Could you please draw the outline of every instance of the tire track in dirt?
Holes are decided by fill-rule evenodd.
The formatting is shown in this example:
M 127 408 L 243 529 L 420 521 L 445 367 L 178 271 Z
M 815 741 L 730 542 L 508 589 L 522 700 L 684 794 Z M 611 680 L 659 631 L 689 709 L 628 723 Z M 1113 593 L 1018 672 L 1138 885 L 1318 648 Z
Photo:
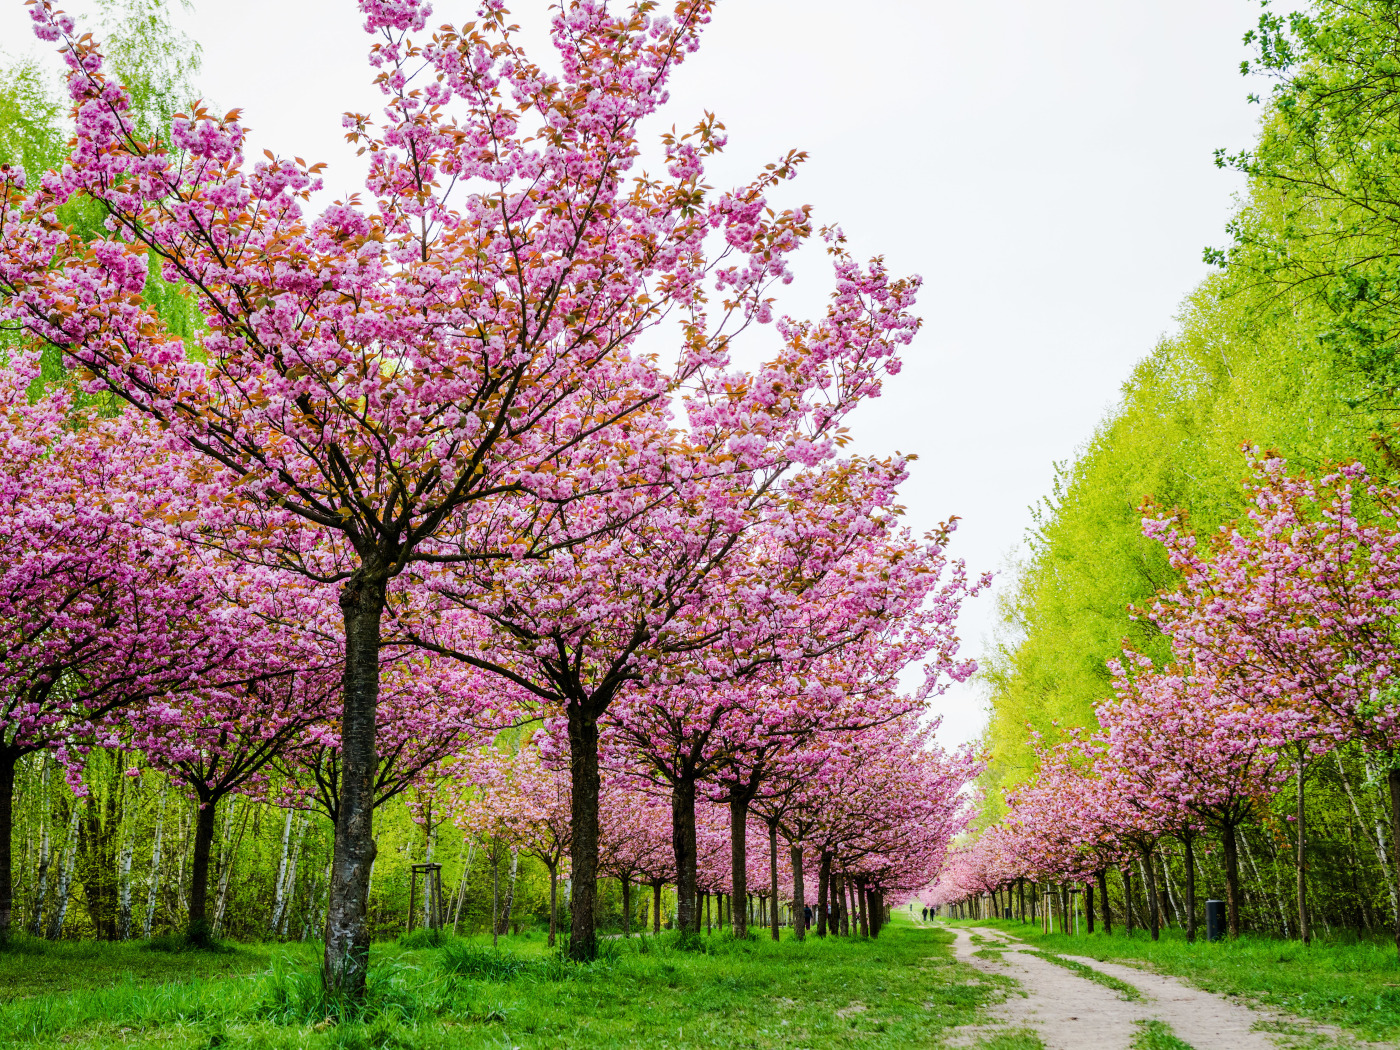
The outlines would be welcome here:
M 1143 1021 L 1158 1020 L 1170 1025 L 1177 1036 L 1197 1050 L 1272 1050 L 1299 1045 L 1297 1035 L 1256 1030 L 1261 1022 L 1305 1032 L 1308 1044 L 1393 1049 L 1394 1044 L 1361 1043 L 1337 1029 L 1254 1009 L 1225 997 L 1197 989 L 1177 979 L 1121 965 L 1073 956 L 1063 956 L 1135 987 L 1144 999 L 1126 1001 L 1116 992 L 1035 955 L 1027 945 L 1002 932 L 984 928 L 957 928 L 954 952 L 958 960 L 985 972 L 1013 978 L 1022 986 L 991 1012 L 998 1026 L 1033 1029 L 1049 1050 L 1128 1050 Z M 952 1045 L 969 1045 L 988 1031 L 976 1028 Z M 974 932 L 986 942 L 974 943 Z

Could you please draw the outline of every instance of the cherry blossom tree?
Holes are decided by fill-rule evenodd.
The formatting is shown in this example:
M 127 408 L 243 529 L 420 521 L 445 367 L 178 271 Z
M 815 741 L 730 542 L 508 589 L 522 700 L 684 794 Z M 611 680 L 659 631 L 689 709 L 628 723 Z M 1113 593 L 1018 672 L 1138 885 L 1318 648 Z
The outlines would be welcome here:
M 768 212 L 764 189 L 791 174 L 795 154 L 736 191 L 714 194 L 704 180 L 704 163 L 725 141 L 712 117 L 687 135 L 662 135 L 666 175 L 628 178 L 639 153 L 639 125 L 664 102 L 672 70 L 697 47 L 710 0 L 681 0 L 663 17 L 641 3 L 619 14 L 582 0 L 556 12 L 551 36 L 564 72 L 555 77 L 524 55 L 497 0 L 487 1 L 477 22 L 415 42 L 431 11 L 423 1 L 361 0 L 386 116 L 349 115 L 349 134 L 369 158 L 369 206 L 356 196 L 307 215 L 322 166 L 273 157 L 248 163 L 237 110 L 220 117 L 197 105 L 174 119 L 165 139 L 147 140 L 134 127 L 127 91 L 105 74 L 98 43 L 48 0 L 31 8 L 40 39 L 59 42 L 68 65 L 77 137 L 67 163 L 27 193 L 20 172 L 5 171 L 0 196 L 0 322 L 59 349 L 94 382 L 148 414 L 211 462 L 205 521 L 230 549 L 338 586 L 345 646 L 339 801 L 325 957 L 326 981 L 357 996 L 364 988 L 381 630 L 388 595 L 409 564 L 524 556 L 581 488 L 560 472 L 563 461 L 606 429 L 706 370 L 720 388 L 727 344 L 748 322 L 769 320 L 768 287 L 787 275 L 784 260 L 809 229 L 804 211 Z M 148 258 L 190 294 L 208 327 L 191 347 L 167 331 L 143 296 Z M 80 194 L 105 210 L 109 238 L 89 244 L 62 224 L 58 208 Z M 639 339 L 670 318 L 680 321 L 684 339 L 671 372 L 634 350 Z M 487 525 L 513 500 L 538 531 L 503 535 Z M 826 333 L 803 329 L 791 337 L 821 347 Z M 707 286 L 723 297 L 718 316 L 709 315 Z M 304 526 L 320 538 L 309 550 L 299 537 Z M 857 274 L 849 301 L 867 290 Z
M 489 746 L 457 764 L 452 772 L 457 782 L 474 790 L 473 798 L 458 810 L 458 824 L 465 833 L 502 837 L 518 849 L 542 862 L 550 873 L 550 921 L 548 944 L 552 947 L 556 940 L 558 907 L 558 881 L 569 850 L 571 802 L 567 769 L 547 760 L 533 740 L 514 753 L 503 753 Z
M 1161 594 L 1148 614 L 1171 639 L 1177 660 L 1209 676 L 1218 687 L 1254 708 L 1278 746 L 1289 750 L 1295 783 L 1296 890 L 1301 938 L 1310 940 L 1305 871 L 1305 785 L 1312 759 L 1343 741 L 1358 738 L 1393 759 L 1400 744 L 1400 706 L 1390 689 L 1397 665 L 1394 619 L 1400 604 L 1400 532 L 1395 527 L 1396 494 L 1368 483 L 1360 465 L 1351 465 L 1318 479 L 1289 476 L 1282 460 L 1252 460 L 1253 476 L 1245 485 L 1250 510 L 1246 518 L 1202 542 L 1178 515 L 1160 514 L 1145 521 L 1145 532 L 1162 540 L 1184 581 L 1179 589 Z M 1400 774 L 1390 777 L 1392 832 L 1400 847 Z M 1397 947 L 1400 951 L 1400 921 L 1397 917 Z
M 131 418 L 93 419 L 75 411 L 65 391 L 55 387 L 31 403 L 28 390 L 38 371 L 34 355 L 20 353 L 0 373 L 0 498 L 8 510 L 0 519 L 0 825 L 0 939 L 9 935 L 12 900 L 10 847 L 15 766 L 22 756 L 48 748 L 65 760 L 77 790 L 81 753 L 112 735 L 109 720 L 133 718 L 133 712 L 176 691 L 231 684 L 261 676 L 266 646 L 248 635 L 235 610 L 220 604 L 216 582 L 181 539 L 182 522 L 168 522 L 161 488 L 178 472 L 159 436 Z
M 630 936 L 633 911 L 631 891 L 634 880 L 653 885 L 653 912 L 659 915 L 659 894 L 661 885 L 672 878 L 674 868 L 671 855 L 669 806 L 645 781 L 624 775 L 611 777 L 603 786 L 600 809 L 600 874 L 619 879 L 623 892 L 623 936 Z
M 1133 770 L 1136 780 L 1153 784 L 1152 803 L 1175 813 L 1176 833 L 1186 848 L 1185 885 L 1189 941 L 1195 937 L 1195 873 L 1193 820 L 1219 836 L 1224 856 L 1228 932 L 1233 939 L 1239 935 L 1239 885 L 1237 828 L 1257 817 L 1280 787 L 1283 774 L 1268 714 L 1243 703 L 1209 678 L 1180 673 L 1179 669 L 1156 670 L 1147 658 L 1128 652 L 1124 662 L 1112 664 L 1117 702 L 1097 709 L 1102 735 L 1115 766 Z M 1181 820 L 1183 810 L 1191 819 Z

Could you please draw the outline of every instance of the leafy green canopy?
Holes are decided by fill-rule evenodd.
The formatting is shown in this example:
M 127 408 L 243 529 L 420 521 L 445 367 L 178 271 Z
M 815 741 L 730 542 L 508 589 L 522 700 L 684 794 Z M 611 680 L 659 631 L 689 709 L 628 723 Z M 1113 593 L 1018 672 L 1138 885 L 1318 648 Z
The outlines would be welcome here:
M 1231 244 L 1205 253 L 1225 271 L 1203 283 L 1187 300 L 1176 332 L 1136 367 L 1115 407 L 1070 465 L 1061 465 L 1053 495 L 1040 506 L 1013 592 L 1003 600 L 1003 634 L 986 676 L 992 690 L 989 789 L 1021 782 L 1034 767 L 1030 728 L 1055 740 L 1057 727 L 1093 726 L 1095 706 L 1110 695 L 1105 663 L 1127 640 L 1138 650 L 1165 659 L 1165 647 L 1149 624 L 1133 619 L 1129 609 L 1176 582 L 1161 550 L 1140 535 L 1143 499 L 1185 510 L 1197 528 L 1214 528 L 1237 516 L 1245 445 L 1277 451 L 1302 470 L 1357 459 L 1384 473 L 1400 466 L 1392 431 L 1400 390 L 1400 0 L 1318 0 L 1305 12 L 1280 16 L 1266 4 L 1258 27 L 1245 37 L 1257 53 L 1242 72 L 1272 78 L 1272 91 L 1250 98 L 1265 105 L 1260 134 L 1252 149 L 1215 158 L 1249 175 L 1249 190 L 1228 230 Z
M 1257 29 L 1246 36 L 1257 55 L 1243 70 L 1274 80 L 1255 147 L 1232 155 L 1218 150 L 1216 163 L 1246 172 L 1253 184 L 1251 198 L 1228 229 L 1233 240 L 1228 249 L 1207 251 L 1207 260 L 1225 264 L 1276 295 L 1301 294 L 1320 308 L 1314 334 L 1320 344 L 1339 353 L 1349 369 L 1347 396 L 1391 405 L 1400 387 L 1400 126 L 1400 4 L 1392 0 L 1317 0 L 1308 11 L 1282 16 L 1269 10 L 1267 1 Z
M 1117 405 L 1070 465 L 1060 465 L 1054 494 L 1039 507 L 1014 590 L 1003 601 L 1002 636 L 987 673 L 994 708 L 987 736 L 993 759 L 988 778 L 991 787 L 1015 784 L 1029 775 L 1034 763 L 1028 726 L 1055 740 L 1057 726 L 1094 726 L 1093 708 L 1111 695 L 1105 661 L 1120 653 L 1125 639 L 1137 650 L 1165 659 L 1166 647 L 1150 624 L 1131 618 L 1130 606 L 1145 606 L 1156 591 L 1177 582 L 1160 546 L 1141 535 L 1143 500 L 1185 509 L 1197 527 L 1213 528 L 1239 515 L 1245 445 L 1280 451 L 1299 469 L 1378 456 L 1370 436 L 1386 424 L 1382 411 L 1344 397 L 1353 377 L 1344 362 L 1320 347 L 1318 334 L 1328 321 L 1324 308 L 1299 295 L 1281 296 L 1260 287 L 1247 275 L 1232 271 L 1206 281 L 1187 301 L 1177 334 L 1165 340 L 1135 368 Z
M 171 118 L 195 97 L 191 84 L 200 67 L 200 47 L 171 24 L 169 0 L 100 0 L 101 27 L 110 68 L 131 93 L 133 121 L 139 135 L 156 138 L 165 134 Z M 56 69 L 51 76 L 33 56 L 27 55 L 0 64 L 0 163 L 21 166 L 31 184 L 64 162 L 71 135 L 68 108 L 61 96 Z M 202 329 L 202 322 L 179 287 L 164 281 L 152 268 L 145 294 L 174 333 L 189 339 Z M 81 197 L 60 208 L 60 218 L 88 240 L 104 237 L 104 214 L 99 204 Z M 40 382 L 47 383 L 65 378 L 59 355 L 50 348 L 44 352 Z M 0 354 L 15 343 L 15 336 L 0 329 Z

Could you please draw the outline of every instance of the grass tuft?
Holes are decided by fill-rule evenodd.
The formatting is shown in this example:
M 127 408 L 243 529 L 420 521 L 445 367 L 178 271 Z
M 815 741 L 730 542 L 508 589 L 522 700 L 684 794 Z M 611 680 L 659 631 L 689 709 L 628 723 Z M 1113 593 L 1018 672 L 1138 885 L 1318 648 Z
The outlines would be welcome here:
M 1123 999 L 1129 1001 L 1140 1001 L 1144 997 L 1137 988 L 1117 978 L 1074 960 L 1049 952 L 1031 949 L 1024 952 L 1071 971 L 1082 977 L 1115 991 Z
M 973 1045 L 973 1050 L 1044 1050 L 1044 1043 L 1034 1030 L 1024 1028 L 995 1033 L 980 1039 Z
M 1193 1050 L 1193 1047 L 1176 1036 L 1169 1025 L 1159 1020 L 1139 1021 L 1140 1030 L 1133 1040 L 1130 1050 Z

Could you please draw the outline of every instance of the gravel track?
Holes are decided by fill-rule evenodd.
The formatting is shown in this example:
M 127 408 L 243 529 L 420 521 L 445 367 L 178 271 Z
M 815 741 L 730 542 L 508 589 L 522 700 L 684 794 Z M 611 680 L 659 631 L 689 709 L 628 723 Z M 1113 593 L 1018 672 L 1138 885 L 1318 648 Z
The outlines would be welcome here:
M 1142 995 L 1142 1000 L 1126 1000 L 1113 990 L 1029 953 L 1034 949 L 1002 932 L 985 928 L 956 928 L 955 958 L 985 972 L 1013 978 L 1021 987 L 992 1011 L 995 1026 L 963 1030 L 951 1045 L 970 1046 L 979 1038 L 1002 1028 L 1032 1028 L 1049 1050 L 1128 1050 L 1143 1021 L 1158 1020 L 1170 1025 L 1177 1037 L 1197 1050 L 1275 1050 L 1282 1047 L 1362 1047 L 1395 1050 L 1394 1044 L 1361 1043 L 1337 1029 L 1252 1008 L 1239 1001 L 1197 989 L 1177 979 L 1127 966 L 1074 956 L 1063 956 L 1134 986 Z M 1283 1032 L 1258 1030 L 1260 1024 L 1287 1029 Z M 972 933 L 982 936 L 984 944 L 973 943 Z M 996 957 L 977 956 L 983 950 Z

